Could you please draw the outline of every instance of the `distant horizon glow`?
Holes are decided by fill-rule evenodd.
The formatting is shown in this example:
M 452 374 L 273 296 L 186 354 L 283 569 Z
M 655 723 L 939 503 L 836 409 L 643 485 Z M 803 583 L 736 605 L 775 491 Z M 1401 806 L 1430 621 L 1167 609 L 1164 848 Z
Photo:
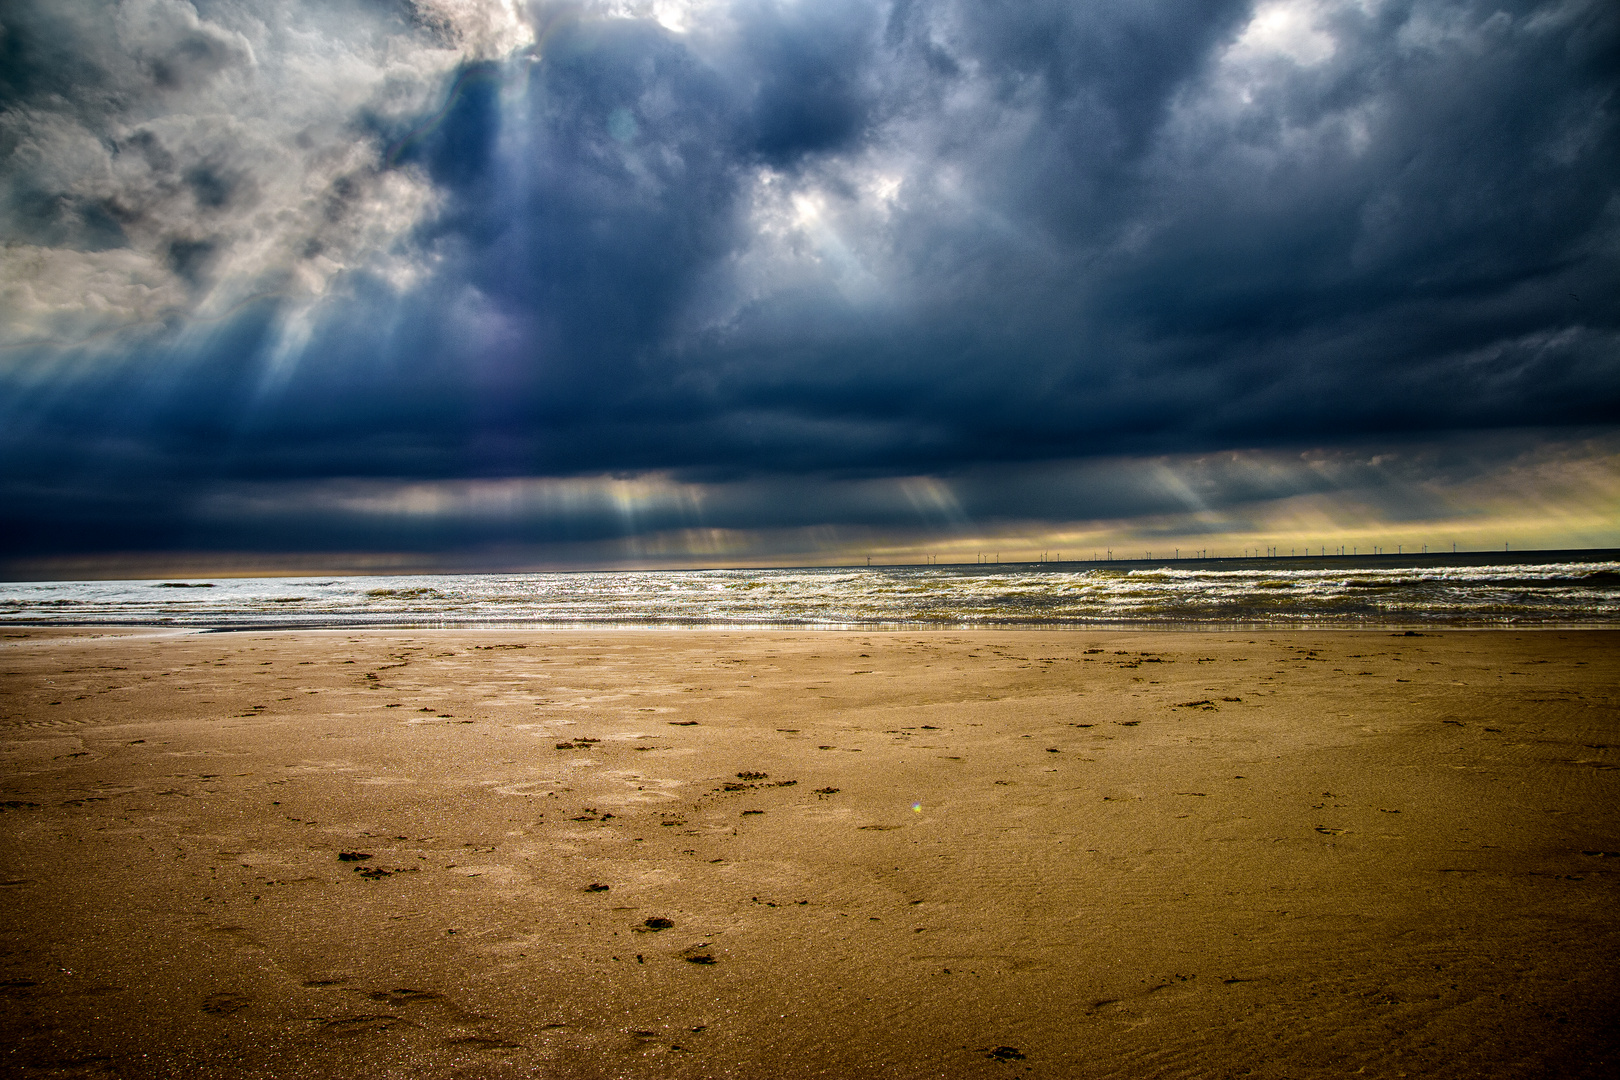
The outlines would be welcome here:
M 905 478 L 827 481 L 782 496 L 801 495 L 810 516 L 880 517 L 896 502 L 910 503 L 912 521 L 833 526 L 817 523 L 747 529 L 725 524 L 638 529 L 638 522 L 755 516 L 763 496 L 750 484 L 685 484 L 660 475 L 530 480 L 411 482 L 346 481 L 221 495 L 199 515 L 247 525 L 303 514 L 350 516 L 345 530 L 381 538 L 420 529 L 432 537 L 437 522 L 482 519 L 493 537 L 519 531 L 512 521 L 554 526 L 559 522 L 605 533 L 596 539 L 428 546 L 412 550 L 117 552 L 11 561 L 2 568 L 8 577 L 106 576 L 121 567 L 160 577 L 171 568 L 198 567 L 235 574 L 413 572 L 764 567 L 953 564 L 1188 558 L 1235 558 L 1275 549 L 1276 555 L 1415 553 L 1618 549 L 1620 535 L 1620 440 L 1591 440 L 1557 453 L 1535 452 L 1440 491 L 1398 476 L 1401 455 L 1389 454 L 1366 476 L 1367 456 L 1333 463 L 1347 475 L 1324 490 L 1285 494 L 1305 476 L 1320 482 L 1330 471 L 1325 454 L 1220 454 L 1217 471 L 1206 457 L 1074 463 L 1068 471 L 1038 466 L 1033 477 L 1010 468 L 988 477 L 927 478 L 928 502 L 894 492 L 916 483 Z M 1122 474 L 1133 499 L 1146 487 L 1140 473 L 1157 474 L 1157 488 L 1188 505 L 1178 511 L 1075 522 L 1019 520 L 971 513 L 989 493 L 1021 483 L 1054 488 L 1066 481 L 1092 503 L 1104 498 L 1096 483 Z M 1264 476 L 1274 498 L 1253 498 L 1256 473 Z M 1192 490 L 1196 485 L 1207 497 L 1201 506 Z M 1232 500 L 1232 487 L 1251 498 Z

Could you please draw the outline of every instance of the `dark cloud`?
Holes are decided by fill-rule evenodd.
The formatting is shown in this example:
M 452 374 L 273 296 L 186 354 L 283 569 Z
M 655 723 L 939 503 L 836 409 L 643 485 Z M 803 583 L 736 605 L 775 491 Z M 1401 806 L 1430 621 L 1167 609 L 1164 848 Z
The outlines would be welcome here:
M 743 84 L 747 112 L 746 145 L 765 162 L 776 167 L 791 167 L 811 155 L 846 152 L 860 143 L 881 103 L 878 96 L 876 34 L 881 13 L 877 6 L 849 0 L 834 0 L 825 4 L 791 6 L 763 3 L 741 5 L 740 68 L 733 77 Z
M 413 547 L 695 527 L 879 526 L 910 515 L 888 477 L 953 477 L 951 521 L 1052 517 L 1035 481 L 974 483 L 974 470 L 1122 455 L 1197 454 L 1234 446 L 1364 444 L 1368 437 L 1620 423 L 1620 59 L 1620 10 L 1603 3 L 1328 2 L 739 3 L 694 6 L 677 29 L 583 4 L 485 5 L 127 0 L 122 4 L 14 3 L 0 19 L 0 226 L 12 268 L 0 282 L 0 494 L 9 506 L 5 548 L 383 544 L 375 514 L 277 496 L 272 520 L 223 495 L 257 485 L 401 484 L 648 473 L 733 495 L 638 517 L 548 503 L 517 517 L 483 515 L 452 499 L 396 541 Z M 1137 473 L 1119 491 L 1088 481 L 1063 503 L 1073 520 L 1156 512 L 1160 491 Z

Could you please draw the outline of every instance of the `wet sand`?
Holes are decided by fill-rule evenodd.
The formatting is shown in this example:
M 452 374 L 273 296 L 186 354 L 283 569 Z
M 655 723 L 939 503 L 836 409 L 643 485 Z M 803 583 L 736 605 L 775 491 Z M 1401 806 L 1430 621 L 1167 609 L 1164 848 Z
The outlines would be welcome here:
M 191 634 L 8 630 L 0 640 L 0 1073 L 9 1076 L 682 1077 L 1609 1076 L 1620 1066 L 1620 636 L 1615 633 L 631 632 L 367 632 Z

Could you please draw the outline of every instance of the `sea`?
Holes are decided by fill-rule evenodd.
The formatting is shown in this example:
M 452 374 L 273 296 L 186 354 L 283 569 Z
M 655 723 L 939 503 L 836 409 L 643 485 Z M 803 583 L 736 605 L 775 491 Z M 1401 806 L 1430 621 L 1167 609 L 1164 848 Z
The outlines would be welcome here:
M 1620 550 L 1433 555 L 739 569 L 440 574 L 413 576 L 247 577 L 0 583 L 0 625 L 168 627 L 212 631 L 330 628 L 797 628 L 801 629 L 1136 628 L 1620 628 Z

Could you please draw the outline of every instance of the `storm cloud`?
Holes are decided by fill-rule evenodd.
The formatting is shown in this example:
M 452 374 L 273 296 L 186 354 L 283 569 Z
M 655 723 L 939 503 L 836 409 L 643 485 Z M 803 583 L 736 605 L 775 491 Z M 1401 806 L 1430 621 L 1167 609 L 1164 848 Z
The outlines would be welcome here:
M 1620 368 L 1620 12 L 1603 0 L 1525 3 L 1352 0 L 881 3 L 864 0 L 520 4 L 488 0 L 15 2 L 0 11 L 0 555 L 124 550 L 429 550 L 776 530 L 991 532 L 1010 522 L 1099 522 L 1283 503 L 1306 494 L 1390 487 L 1287 465 L 1305 458 L 1429 462 L 1395 486 L 1440 507 L 1457 445 L 1487 474 L 1584 447 L 1580 475 L 1614 475 Z M 1231 453 L 1261 468 L 1198 467 Z

